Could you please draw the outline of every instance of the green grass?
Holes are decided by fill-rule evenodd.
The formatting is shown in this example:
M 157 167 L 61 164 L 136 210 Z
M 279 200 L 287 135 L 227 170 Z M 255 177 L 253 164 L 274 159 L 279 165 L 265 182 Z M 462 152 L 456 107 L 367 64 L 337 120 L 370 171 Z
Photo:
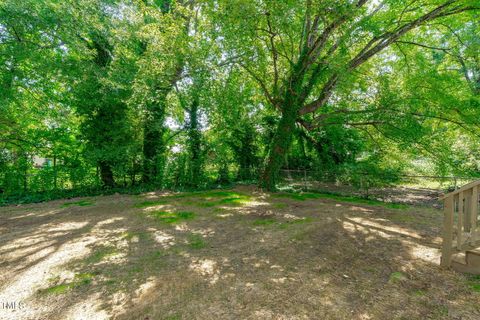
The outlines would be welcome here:
M 113 256 L 118 254 L 118 251 L 113 247 L 101 247 L 96 249 L 93 253 L 84 260 L 84 263 L 89 264 L 94 264 L 98 263 L 104 259 L 105 258 Z
M 195 214 L 194 212 L 186 211 L 177 212 L 159 211 L 155 211 L 151 213 L 148 214 L 156 220 L 161 222 L 163 223 L 172 224 L 177 223 L 181 221 L 194 219 L 195 218 Z
M 480 293 L 480 275 L 471 275 L 467 276 L 467 284 L 469 288 L 473 291 L 477 293 Z
M 40 293 L 49 294 L 62 294 L 72 289 L 84 286 L 91 284 L 93 277 L 94 279 L 94 274 L 88 273 L 79 273 L 81 274 L 76 274 L 72 282 L 68 283 L 64 283 L 50 287 L 46 289 L 40 290 Z
M 230 206 L 239 207 L 237 206 L 242 206 L 246 204 L 251 200 L 251 196 L 234 192 L 220 191 L 209 193 L 202 193 L 201 196 L 195 196 L 199 198 L 199 200 L 194 202 L 190 202 L 190 204 L 200 207 Z
M 418 297 L 422 297 L 426 295 L 428 293 L 424 290 L 418 289 L 420 290 L 415 290 L 413 293 L 414 296 Z
M 189 236 L 188 243 L 189 247 L 193 249 L 200 249 L 205 248 L 207 244 L 206 243 L 201 235 L 196 234 L 192 234 Z
M 165 204 L 172 200 L 184 199 L 189 198 L 193 198 L 194 200 L 185 201 L 184 204 L 200 207 L 213 207 L 222 205 L 233 206 L 241 206 L 250 201 L 251 196 L 231 191 L 217 191 L 211 191 L 189 192 L 181 193 L 165 196 L 158 200 L 145 201 L 135 204 L 135 207 L 140 208 L 145 208 Z
M 278 222 L 274 219 L 258 219 L 253 221 L 253 225 L 258 226 L 264 226 L 268 225 L 277 224 Z
M 389 278 L 389 282 L 394 283 L 402 281 L 407 279 L 407 277 L 404 273 L 400 272 L 395 272 L 391 273 Z
M 408 208 L 408 205 L 402 204 L 392 203 L 388 203 L 377 200 L 371 199 L 367 199 L 359 197 L 353 196 L 345 196 L 336 194 L 307 192 L 303 193 L 285 192 L 281 193 L 273 193 L 271 196 L 274 198 L 289 198 L 294 200 L 303 201 L 311 199 L 331 199 L 339 201 L 346 202 L 364 204 L 377 206 L 381 206 L 394 209 L 404 209 Z
M 69 202 L 62 204 L 62 206 L 60 207 L 64 208 L 74 206 L 91 206 L 95 204 L 91 201 L 87 200 L 81 200 L 79 201 L 73 202 Z
M 47 294 L 61 294 L 69 290 L 73 287 L 72 284 L 61 284 L 43 290 L 40 292 Z

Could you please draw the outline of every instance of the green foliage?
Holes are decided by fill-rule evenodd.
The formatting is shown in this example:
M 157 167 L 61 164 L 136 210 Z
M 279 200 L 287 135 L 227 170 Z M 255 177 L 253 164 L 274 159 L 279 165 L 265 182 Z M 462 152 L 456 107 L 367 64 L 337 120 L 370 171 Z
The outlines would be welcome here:
M 138 188 L 151 189 L 199 190 L 240 182 L 260 182 L 266 189 L 275 189 L 282 169 L 314 170 L 316 180 L 340 182 L 353 185 L 365 191 L 398 183 L 400 174 L 480 176 L 480 144 L 478 139 L 480 82 L 478 10 L 468 1 L 447 2 L 427 0 L 416 10 L 411 10 L 409 1 L 366 2 L 221 0 L 213 1 L 132 1 L 88 0 L 68 1 L 4 0 L 0 8 L 0 204 L 42 201 L 63 197 L 124 192 Z M 231 204 L 241 205 L 242 199 L 225 199 L 213 205 Z

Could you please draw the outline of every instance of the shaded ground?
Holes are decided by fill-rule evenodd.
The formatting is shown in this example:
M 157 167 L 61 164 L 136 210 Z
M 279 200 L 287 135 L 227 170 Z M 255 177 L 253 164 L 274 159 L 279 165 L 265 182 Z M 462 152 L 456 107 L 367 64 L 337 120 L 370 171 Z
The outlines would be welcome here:
M 229 191 L 217 191 L 188 194 L 148 194 L 141 196 L 109 196 L 0 208 L 0 302 L 22 302 L 15 310 L 0 309 L 0 319 L 291 319 L 480 319 L 480 279 L 439 269 L 440 232 L 442 216 L 439 210 L 423 207 L 397 207 L 328 198 L 318 195 L 260 194 L 252 188 L 245 187 Z
M 438 189 L 414 186 L 396 186 L 392 187 L 376 188 L 368 190 L 368 196 L 377 199 L 387 202 L 400 203 L 417 206 L 424 206 L 437 208 L 441 208 L 441 204 L 438 200 L 440 196 L 444 194 L 444 190 Z M 289 186 L 295 186 L 298 188 L 304 188 L 341 194 L 350 195 L 355 195 L 364 197 L 367 195 L 365 190 L 360 190 L 352 186 L 325 182 L 309 181 L 306 183 L 298 182 L 298 180 L 289 180 L 287 184 Z

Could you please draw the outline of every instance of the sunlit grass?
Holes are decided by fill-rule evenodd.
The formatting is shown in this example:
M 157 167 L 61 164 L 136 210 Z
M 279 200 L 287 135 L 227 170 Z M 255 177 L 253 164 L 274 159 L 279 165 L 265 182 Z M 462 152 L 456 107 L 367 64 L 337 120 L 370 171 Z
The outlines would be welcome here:
M 149 213 L 149 216 L 153 217 L 154 219 L 163 223 L 172 224 L 177 223 L 184 220 L 190 220 L 195 218 L 195 214 L 194 212 L 186 211 L 177 212 L 161 211 L 156 211 Z
M 87 257 L 84 261 L 87 264 L 94 264 L 98 263 L 108 257 L 114 256 L 118 254 L 118 252 L 116 248 L 112 247 L 100 247 L 95 250 L 91 255 Z
M 76 274 L 72 282 L 64 283 L 56 285 L 53 286 L 45 289 L 40 290 L 40 293 L 47 294 L 62 294 L 72 289 L 88 285 L 91 283 L 95 275 L 91 273 L 78 273 L 80 274 Z
M 225 205 L 226 206 L 242 206 L 246 204 L 251 200 L 251 196 L 232 191 L 204 191 L 200 192 L 187 192 L 164 196 L 162 199 L 145 201 L 135 204 L 135 207 L 139 208 L 143 208 L 166 204 L 173 201 L 190 198 L 188 200 L 183 202 L 184 204 L 199 207 L 212 207 Z
M 407 279 L 407 277 L 404 273 L 400 272 L 394 272 L 390 274 L 389 278 L 389 282 L 394 283 L 403 281 Z

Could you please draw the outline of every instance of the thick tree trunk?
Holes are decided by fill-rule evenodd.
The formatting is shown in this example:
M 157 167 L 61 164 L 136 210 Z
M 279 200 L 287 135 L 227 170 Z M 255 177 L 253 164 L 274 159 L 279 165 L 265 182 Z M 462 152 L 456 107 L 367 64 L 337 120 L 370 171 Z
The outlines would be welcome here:
M 295 105 L 286 105 L 284 107 L 281 119 L 277 126 L 276 131 L 271 144 L 266 166 L 260 181 L 260 187 L 261 187 L 269 191 L 275 191 L 279 172 L 285 161 L 285 157 L 292 140 L 293 130 L 294 130 L 297 117 L 298 109 Z
M 104 187 L 106 187 L 113 188 L 115 183 L 112 168 L 110 164 L 104 161 L 100 161 L 98 164 L 100 171 L 100 175 L 103 188 Z
M 160 185 L 162 178 L 162 164 L 161 164 L 164 154 L 165 148 L 163 138 L 164 133 L 163 122 L 162 124 L 162 128 L 153 128 L 160 126 L 160 119 L 157 123 L 148 121 L 145 125 L 143 148 L 144 161 L 143 182 L 147 184 L 151 184 Z

